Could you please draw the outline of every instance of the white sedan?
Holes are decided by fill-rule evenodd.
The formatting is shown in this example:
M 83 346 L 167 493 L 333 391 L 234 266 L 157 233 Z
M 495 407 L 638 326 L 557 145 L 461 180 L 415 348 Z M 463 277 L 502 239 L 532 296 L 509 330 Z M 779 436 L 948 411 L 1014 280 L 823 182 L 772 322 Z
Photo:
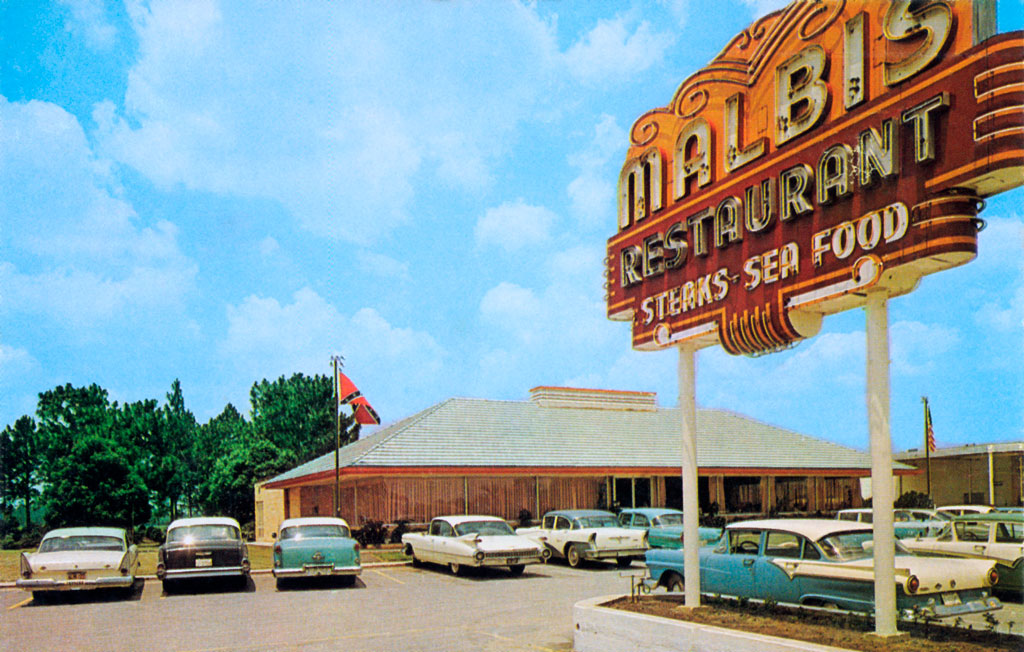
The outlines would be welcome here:
M 66 591 L 111 588 L 129 589 L 133 586 L 139 562 L 136 546 L 128 544 L 125 530 L 119 528 L 97 527 L 78 527 L 52 530 L 44 536 L 36 553 L 28 554 L 22 553 L 20 559 L 20 576 L 16 582 L 16 587 L 33 592 Z
M 518 529 L 517 533 L 527 537 L 549 549 L 553 554 L 565 557 L 570 567 L 578 567 L 583 560 L 600 559 L 614 559 L 620 567 L 628 567 L 634 558 L 642 558 L 648 548 L 647 531 L 621 528 L 614 514 L 600 510 L 557 510 L 546 513 L 540 527 Z
M 550 552 L 540 545 L 524 537 L 518 536 L 504 520 L 493 516 L 459 515 L 437 517 L 432 520 L 427 533 L 405 533 L 402 538 L 405 554 L 411 556 L 414 565 L 424 562 L 447 564 L 454 574 L 459 574 L 464 567 L 507 566 L 513 575 L 522 574 L 526 565 L 542 562 L 550 556 Z

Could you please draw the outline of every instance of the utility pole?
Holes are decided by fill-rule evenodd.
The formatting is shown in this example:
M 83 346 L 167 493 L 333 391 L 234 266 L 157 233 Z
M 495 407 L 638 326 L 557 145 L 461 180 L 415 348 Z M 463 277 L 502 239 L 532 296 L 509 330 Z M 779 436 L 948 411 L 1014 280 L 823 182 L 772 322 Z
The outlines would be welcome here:
M 340 442 L 340 407 L 339 380 L 339 371 L 344 362 L 344 357 L 338 354 L 331 356 L 333 367 L 334 406 L 336 430 L 335 455 L 334 453 L 335 464 L 335 477 L 333 497 L 334 516 L 340 519 L 340 462 L 339 458 Z

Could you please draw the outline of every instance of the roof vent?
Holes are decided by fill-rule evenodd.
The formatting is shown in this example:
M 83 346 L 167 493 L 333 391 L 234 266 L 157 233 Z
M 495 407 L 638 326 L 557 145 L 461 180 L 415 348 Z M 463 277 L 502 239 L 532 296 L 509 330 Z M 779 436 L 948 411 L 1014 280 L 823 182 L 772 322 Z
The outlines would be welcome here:
M 596 409 L 634 411 L 657 411 L 656 392 L 645 392 L 540 386 L 530 389 L 530 400 L 542 408 L 554 408 Z

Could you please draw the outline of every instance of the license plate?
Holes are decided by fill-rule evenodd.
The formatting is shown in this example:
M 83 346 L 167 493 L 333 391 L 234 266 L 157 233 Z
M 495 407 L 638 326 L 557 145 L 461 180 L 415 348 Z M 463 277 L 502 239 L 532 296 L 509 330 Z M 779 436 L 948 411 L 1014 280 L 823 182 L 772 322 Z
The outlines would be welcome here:
M 517 564 L 519 560 L 517 558 L 511 557 L 506 559 L 506 563 L 510 565 L 512 565 Z
M 195 567 L 212 567 L 213 563 L 212 558 L 197 558 L 195 561 Z
M 946 606 L 954 606 L 962 604 L 959 594 L 956 592 L 941 593 L 942 604 Z
M 85 571 L 68 571 L 67 575 L 69 580 L 83 580 L 87 577 Z
M 332 566 L 328 565 L 307 565 L 305 569 L 307 573 L 315 575 L 324 575 L 329 574 L 332 570 Z

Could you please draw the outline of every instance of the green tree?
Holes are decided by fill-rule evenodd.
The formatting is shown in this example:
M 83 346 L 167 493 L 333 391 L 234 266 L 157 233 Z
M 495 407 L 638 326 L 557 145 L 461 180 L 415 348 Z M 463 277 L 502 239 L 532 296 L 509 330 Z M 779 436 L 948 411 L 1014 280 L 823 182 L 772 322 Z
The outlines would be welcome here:
M 216 461 L 209 478 L 206 508 L 208 512 L 230 516 L 244 524 L 254 520 L 254 484 L 296 466 L 296 457 L 291 451 L 283 450 L 267 439 L 258 438 L 250 442 L 239 442 L 224 456 Z
M 46 494 L 47 524 L 52 527 L 87 525 L 109 525 L 131 528 L 146 523 L 151 515 L 148 491 L 142 479 L 132 467 L 131 460 L 124 455 L 124 450 L 111 439 L 93 434 L 89 434 L 75 439 L 70 455 L 50 460 L 52 468 L 50 473 L 51 483 Z
M 30 416 L 22 416 L 11 426 L 6 427 L 0 436 L 0 472 L 4 494 L 3 507 L 4 515 L 9 518 L 13 510 L 13 503 L 19 499 L 24 507 L 26 531 L 31 528 L 31 507 L 33 498 L 38 494 L 36 487 L 39 480 L 39 464 L 40 460 L 39 439 L 35 421 Z
M 252 427 L 256 437 L 273 442 L 278 448 L 294 452 L 298 461 L 304 462 L 334 450 L 336 431 L 333 385 L 331 377 L 319 375 L 311 377 L 298 373 L 287 379 L 283 376 L 274 382 L 262 381 L 253 385 L 250 392 L 252 411 Z M 343 413 L 341 419 L 341 446 L 358 439 L 359 427 L 351 416 Z
M 177 517 L 177 498 L 184 498 L 189 512 L 192 513 L 196 505 L 195 501 L 196 487 L 199 481 L 200 470 L 195 463 L 194 452 L 194 441 L 196 436 L 197 424 L 194 415 L 186 409 L 180 381 L 175 378 L 163 410 L 166 429 L 166 457 L 164 461 L 165 481 L 163 488 L 171 502 L 171 518 Z

